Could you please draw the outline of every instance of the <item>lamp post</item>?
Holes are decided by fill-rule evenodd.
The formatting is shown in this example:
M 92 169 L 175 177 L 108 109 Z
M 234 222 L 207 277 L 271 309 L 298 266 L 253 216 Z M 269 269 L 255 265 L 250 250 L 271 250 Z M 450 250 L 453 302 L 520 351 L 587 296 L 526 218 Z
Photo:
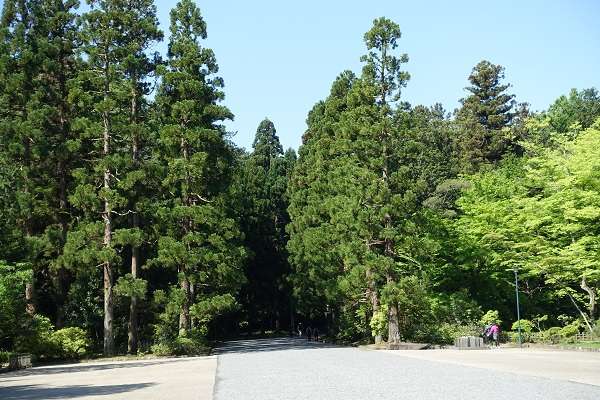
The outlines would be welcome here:
M 513 270 L 515 278 L 515 284 L 516 306 L 517 314 L 518 322 L 517 320 L 518 325 L 518 329 L 519 345 L 522 349 L 522 338 L 520 322 L 520 309 L 519 300 L 518 279 L 518 272 L 516 267 L 514 267 Z

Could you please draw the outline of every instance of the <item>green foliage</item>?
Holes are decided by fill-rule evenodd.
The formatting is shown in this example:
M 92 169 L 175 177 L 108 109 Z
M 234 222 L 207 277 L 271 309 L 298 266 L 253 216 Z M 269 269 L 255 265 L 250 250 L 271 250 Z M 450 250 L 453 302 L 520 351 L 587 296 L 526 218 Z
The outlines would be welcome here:
M 295 153 L 291 148 L 284 154 L 273 123 L 266 118 L 258 126 L 253 144 L 253 152 L 241 155 L 238 160 L 239 164 L 230 189 L 231 200 L 240 216 L 239 223 L 244 236 L 244 245 L 249 249 L 245 269 L 246 283 L 240 288 L 240 309 L 238 315 L 249 322 L 246 331 L 273 329 L 280 329 L 286 325 L 287 319 L 281 317 L 289 315 L 292 289 L 287 279 L 290 269 L 285 246 L 288 238 L 284 227 L 289 223 L 287 190 L 289 178 L 296 159 Z
M 144 298 L 146 294 L 147 290 L 147 281 L 139 278 L 135 278 L 129 273 L 120 277 L 114 287 L 115 293 L 118 296 L 131 297 Z
M 462 106 L 457 113 L 458 139 L 456 143 L 457 150 L 462 170 L 468 172 L 476 171 L 485 164 L 498 162 L 515 144 L 516 138 L 512 138 L 511 134 L 515 132 L 508 129 L 515 115 L 512 110 L 515 105 L 514 96 L 505 92 L 511 85 L 500 83 L 504 78 L 504 67 L 496 65 L 485 60 L 480 62 L 474 67 L 469 79 L 471 86 L 465 88 L 472 94 L 461 100 Z
M 20 336 L 22 327 L 27 323 L 28 318 L 25 312 L 25 300 L 24 295 L 26 283 L 31 281 L 32 273 L 30 266 L 25 264 L 19 264 L 15 266 L 5 264 L 5 262 L 0 261 L 0 314 L 3 318 L 0 318 L 0 348 L 5 349 L 10 349 L 13 345 L 14 339 Z
M 562 327 L 560 331 L 560 335 L 564 338 L 570 338 L 576 335 L 580 332 L 581 326 L 581 321 L 577 320 L 576 320 Z
M 599 337 L 600 339 L 600 320 L 597 320 L 593 330 L 593 333 L 594 337 Z
M 387 315 L 388 313 L 388 309 L 387 305 L 383 305 L 378 311 L 373 314 L 369 323 L 371 330 L 371 334 L 374 338 L 379 335 L 383 337 L 387 333 L 388 327 L 388 319 Z
M 155 204 L 159 224 L 157 257 L 151 263 L 177 271 L 183 297 L 178 300 L 180 307 L 179 330 L 183 334 L 191 328 L 190 306 L 199 298 L 236 292 L 243 281 L 241 266 L 246 253 L 241 243 L 242 235 L 229 207 L 225 202 L 225 191 L 231 180 L 234 153 L 226 138 L 227 134 L 222 122 L 233 118 L 232 113 L 220 103 L 224 97 L 222 79 L 216 76 L 218 68 L 213 51 L 202 46 L 207 34 L 206 25 L 196 4 L 190 0 L 181 0 L 170 13 L 170 29 L 171 33 L 167 64 L 160 70 L 161 84 L 156 98 L 157 119 L 161 126 L 156 154 L 163 170 L 161 194 Z M 175 317 L 169 312 L 161 314 L 160 320 L 165 323 L 166 316 Z
M 532 342 L 532 333 L 534 329 L 534 323 L 526 319 L 521 319 L 520 322 L 516 321 L 512 324 L 511 328 L 512 332 L 510 332 L 511 339 L 514 341 L 518 341 L 519 335 L 519 326 L 520 328 L 521 340 L 524 342 Z
M 126 330 L 129 353 L 136 353 L 137 342 L 148 343 L 156 354 L 200 354 L 206 351 L 206 340 L 255 330 L 278 330 L 301 321 L 348 343 L 386 338 L 451 343 L 455 336 L 480 332 L 476 324 L 513 320 L 514 271 L 519 272 L 522 311 L 531 321 L 521 321 L 529 340 L 566 341 L 598 320 L 597 294 L 600 283 L 600 174 L 600 97 L 596 89 L 573 90 L 555 101 L 546 112 L 531 114 L 526 103 L 516 104 L 502 67 L 483 60 L 470 73 L 468 94 L 453 117 L 438 104 L 429 107 L 400 101 L 410 76 L 404 69 L 409 57 L 400 51 L 400 25 L 384 17 L 375 19 L 363 38 L 366 47 L 361 74 L 345 71 L 333 82 L 329 95 L 310 110 L 298 155 L 291 149 L 284 152 L 273 121 L 261 120 L 250 152 L 234 147 L 225 123 L 234 117 L 224 104 L 224 84 L 214 52 L 206 47 L 207 25 L 194 1 L 180 0 L 170 13 L 169 40 L 165 56 L 153 51 L 163 38 L 153 0 L 91 0 L 79 10 L 79 1 L 6 0 L 0 24 L 0 216 L 0 286 L 0 350 L 31 352 L 41 358 L 78 358 L 103 346 L 107 355 L 125 347 Z M 562 322 L 564 326 L 543 330 L 543 326 Z
M 597 118 L 600 117 L 600 95 L 597 89 L 592 88 L 579 91 L 576 89 L 572 89 L 568 96 L 560 96 L 549 108 L 547 114 L 550 124 L 555 131 L 562 134 L 567 134 L 575 130 L 582 130 L 591 127 Z
M 530 321 L 525 319 L 521 319 L 520 321 L 516 321 L 512 324 L 511 329 L 512 331 L 517 332 L 520 327 L 521 332 L 526 333 L 528 334 L 533 332 L 534 328 L 534 324 Z
M 54 345 L 57 350 L 58 357 L 65 359 L 76 359 L 86 355 L 91 346 L 91 342 L 86 332 L 82 329 L 78 327 L 69 327 L 67 328 L 60 329 L 52 333 L 50 340 Z
M 234 311 L 237 307 L 236 299 L 230 294 L 225 294 L 223 295 L 216 295 L 209 298 L 201 300 L 192 305 L 190 309 L 191 315 L 197 319 L 200 323 L 204 324 L 212 320 L 218 316 L 228 312 Z
M 187 333 L 183 336 L 178 336 L 171 340 L 159 341 L 152 345 L 150 350 L 154 354 L 158 356 L 183 355 L 205 355 L 209 353 L 210 348 L 205 339 L 206 331 L 193 329 L 185 332 Z
M 38 357 L 46 358 L 55 356 L 57 350 L 56 346 L 52 339 L 54 327 L 48 318 L 40 315 L 34 315 L 28 322 L 20 334 L 16 338 L 14 347 L 16 352 L 30 353 Z
M 561 329 L 563 328 L 559 327 L 551 327 L 541 333 L 541 340 L 546 343 L 556 344 L 559 343 L 562 338 Z
M 522 278 L 540 282 L 549 289 L 556 298 L 563 298 L 572 303 L 585 301 L 598 284 L 597 227 L 593 222 L 600 211 L 600 204 L 597 192 L 599 178 L 597 174 L 600 144 L 600 131 L 592 127 L 580 133 L 576 139 L 556 150 L 546 150 L 538 156 L 526 161 L 508 161 L 498 169 L 478 175 L 473 178 L 473 187 L 458 201 L 465 213 L 457 225 L 466 240 L 477 242 L 490 266 L 498 276 L 511 276 L 505 270 L 516 268 L 521 271 Z M 596 311 L 588 307 L 588 312 L 592 318 Z
M 469 81 L 472 86 L 465 88 L 472 94 L 466 98 L 461 100 L 463 107 L 460 112 L 469 114 L 476 118 L 476 121 L 488 130 L 499 130 L 506 126 L 511 122 L 513 115 L 511 111 L 514 105 L 514 95 L 503 93 L 511 86 L 508 84 L 501 84 L 500 81 L 505 78 L 504 69 L 501 65 L 495 65 L 484 59 L 474 67 L 469 77 Z
M 4 364 L 8 363 L 10 358 L 12 354 L 12 352 L 2 351 L 0 351 L 0 364 Z
M 489 310 L 481 317 L 480 321 L 480 325 L 485 326 L 492 324 L 501 324 L 500 316 L 498 311 L 496 310 Z
M 453 323 L 443 322 L 435 327 L 435 331 L 427 339 L 435 343 L 444 344 L 453 344 L 455 339 L 462 336 L 479 336 L 481 333 L 481 328 L 477 324 L 469 325 L 464 325 Z
M 458 292 L 449 294 L 441 293 L 431 297 L 430 301 L 433 318 L 437 321 L 458 326 L 470 326 L 477 325 L 483 316 L 483 312 L 479 304 L 470 298 L 466 290 L 463 290 Z

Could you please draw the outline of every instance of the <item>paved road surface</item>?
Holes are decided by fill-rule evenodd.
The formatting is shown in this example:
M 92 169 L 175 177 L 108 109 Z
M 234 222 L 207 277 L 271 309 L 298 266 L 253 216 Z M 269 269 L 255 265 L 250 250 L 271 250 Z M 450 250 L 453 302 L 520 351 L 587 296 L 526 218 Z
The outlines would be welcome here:
M 600 387 L 561 380 L 536 377 L 402 356 L 400 352 L 390 354 L 385 352 L 323 346 L 307 343 L 298 339 L 278 339 L 230 342 L 220 349 L 215 390 L 215 400 L 249 400 L 316 399 L 373 400 L 377 399 L 462 400 L 504 400 L 514 398 L 533 400 L 596 400 L 600 399 Z
M 100 362 L 40 367 L 0 375 L 0 400 L 49 399 L 108 400 L 120 399 L 137 400 L 210 400 L 214 395 L 216 400 L 331 400 L 409 399 L 414 400 L 504 400 L 517 398 L 531 400 L 600 400 L 600 353 L 493 351 L 462 352 L 452 351 L 372 351 L 310 343 L 304 340 L 283 338 L 229 342 L 218 350 L 218 356 L 190 358 Z M 591 383 L 595 385 L 570 382 L 569 380 Z
M 394 355 L 475 367 L 507 372 L 515 372 L 521 375 L 525 375 L 555 379 L 595 385 L 600 387 L 600 352 L 564 351 L 508 348 L 504 349 L 485 351 L 466 351 L 446 349 L 442 350 L 414 351 L 410 350 L 401 352 L 385 351 Z
M 210 400 L 212 396 L 215 370 L 217 362 L 216 357 L 198 357 L 196 358 L 162 359 L 127 361 L 111 361 L 39 367 L 4 374 L 0 374 L 0 400 L 48 400 L 52 399 L 107 400 L 123 399 L 132 400 L 189 400 Z

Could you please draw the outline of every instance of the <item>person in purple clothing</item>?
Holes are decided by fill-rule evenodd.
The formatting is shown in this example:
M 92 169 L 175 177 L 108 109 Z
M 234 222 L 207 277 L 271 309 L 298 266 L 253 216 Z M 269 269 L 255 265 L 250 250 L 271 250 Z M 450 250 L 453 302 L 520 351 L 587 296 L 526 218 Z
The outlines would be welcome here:
M 500 331 L 499 327 L 495 322 L 489 329 L 488 333 L 488 337 L 490 337 L 492 341 L 493 344 L 497 347 L 499 344 L 499 331 Z

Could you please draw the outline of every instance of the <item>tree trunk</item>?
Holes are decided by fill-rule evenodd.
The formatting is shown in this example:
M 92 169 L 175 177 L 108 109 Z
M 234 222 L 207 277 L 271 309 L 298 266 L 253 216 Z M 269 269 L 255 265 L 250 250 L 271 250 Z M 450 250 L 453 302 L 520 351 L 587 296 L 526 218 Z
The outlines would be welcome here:
M 586 315 L 579 307 L 574 299 L 571 294 L 567 292 L 567 294 L 573 304 L 580 314 L 584 320 L 587 326 L 590 333 L 591 334 L 593 334 L 593 329 Z
M 184 300 L 180 314 L 180 318 L 179 325 L 180 335 L 185 334 L 186 331 L 190 329 L 191 324 L 190 317 L 190 304 L 191 296 L 190 283 L 187 274 L 188 273 L 187 269 L 184 265 L 180 270 L 180 275 L 182 275 L 180 284 L 181 288 L 184 293 Z M 192 203 L 189 195 L 190 185 L 190 179 L 186 171 L 185 182 L 185 190 L 182 190 L 182 201 L 186 206 L 190 207 Z M 184 137 L 181 137 L 180 146 L 182 156 L 186 163 L 189 161 L 189 156 L 188 147 Z M 187 217 L 182 221 L 184 236 L 191 231 L 191 220 Z M 182 129 L 184 128 L 185 124 L 182 124 Z
M 31 163 L 31 138 L 28 137 L 23 138 L 24 154 L 24 158 L 23 162 L 25 166 L 24 186 L 23 190 L 28 198 L 32 197 L 30 188 L 31 182 L 30 183 Z M 36 313 L 36 307 L 34 299 L 35 264 L 33 266 L 31 280 L 25 284 L 25 289 L 26 313 L 32 316 Z M 29 239 L 33 236 L 32 219 L 33 210 L 29 208 L 28 213 L 24 219 L 24 229 L 26 238 Z M 23 114 L 24 119 L 28 118 L 25 110 Z M 33 254 L 29 254 L 29 258 L 33 256 Z
M 113 291 L 113 269 L 110 260 L 105 260 L 103 264 L 104 302 L 104 354 L 111 357 L 114 353 L 113 320 L 113 302 L 114 298 Z M 112 232 L 112 213 L 111 204 L 109 199 L 105 194 L 104 201 L 104 209 L 102 214 L 102 218 L 104 223 L 104 235 L 103 244 L 106 249 L 111 248 Z M 108 110 L 102 111 L 103 125 L 103 157 L 108 157 L 110 153 L 110 114 Z M 109 65 L 108 60 L 105 60 L 104 71 L 104 99 L 107 103 L 109 95 Z M 103 177 L 103 187 L 106 192 L 110 192 L 110 171 L 108 167 L 105 167 Z M 105 54 L 109 53 L 105 49 Z
M 388 305 L 388 344 L 396 344 L 400 342 L 399 320 L 398 315 L 398 306 L 395 300 L 392 300 Z M 385 239 L 385 255 L 391 258 L 393 257 L 393 252 L 392 243 L 391 239 Z M 392 274 L 389 270 L 386 274 L 386 277 L 388 285 L 393 285 L 395 282 Z M 390 216 L 386 214 L 385 218 L 386 220 L 386 228 L 391 228 L 391 220 Z
M 130 304 L 130 311 L 128 329 L 128 354 L 137 354 L 138 346 L 138 315 L 137 308 L 138 300 L 135 295 L 131 297 Z M 138 272 L 139 250 L 137 246 L 133 246 L 131 260 L 131 274 L 135 280 L 138 276 Z M 133 218 L 136 219 L 137 215 L 134 214 Z M 135 221 L 134 226 L 135 228 Z
M 25 288 L 26 310 L 27 314 L 31 315 L 32 316 L 36 313 L 36 309 L 34 301 L 34 286 L 33 279 L 32 277 L 32 281 L 26 283 Z
M 378 294 L 374 277 L 372 271 L 369 269 L 367 269 L 366 273 L 367 283 L 368 281 L 367 297 L 371 304 L 372 314 L 374 316 L 379 312 L 380 306 Z M 377 333 L 374 338 L 376 344 L 379 344 L 383 342 L 383 338 L 381 334 Z
M 190 283 L 186 276 L 184 276 L 181 281 L 180 285 L 182 290 L 184 294 L 184 299 L 180 313 L 179 328 L 179 332 L 180 336 L 185 336 L 186 332 L 190 329 L 191 324 L 190 323 Z
M 59 159 L 57 168 L 59 184 L 59 203 L 58 218 L 61 229 L 61 247 L 66 241 L 66 237 L 68 229 L 67 214 L 68 216 L 67 189 L 67 184 L 66 169 L 64 159 Z M 68 288 L 68 274 L 66 268 L 60 267 L 56 273 L 56 305 L 57 309 L 56 314 L 56 328 L 61 329 L 64 325 L 64 305 L 66 301 Z M 62 139 L 66 142 L 66 136 L 64 133 L 62 112 L 60 112 L 60 128 L 63 132 Z M 62 254 L 62 248 L 58 250 Z
M 130 116 L 130 123 L 135 126 L 132 136 L 132 164 L 133 168 L 138 168 L 139 148 L 139 139 L 137 135 L 137 123 L 138 105 L 137 79 L 135 74 L 132 79 L 131 105 Z M 138 344 L 138 315 L 137 306 L 138 300 L 135 295 L 131 297 L 130 306 L 130 312 L 128 328 L 128 352 L 131 354 L 137 354 Z M 138 278 L 139 251 L 138 246 L 133 245 L 131 251 L 131 274 L 134 279 Z M 139 217 L 135 208 L 135 204 L 132 204 L 133 213 L 131 221 L 133 230 L 139 228 Z
M 595 319 L 596 311 L 596 294 L 595 290 L 588 285 L 586 281 L 586 277 L 584 275 L 582 278 L 581 284 L 581 288 L 588 294 L 589 300 L 588 305 L 588 309 L 590 314 L 590 318 L 593 320 Z
M 57 272 L 57 278 L 56 276 L 57 284 L 56 290 L 57 292 L 57 300 L 56 319 L 55 323 L 56 329 L 60 329 L 64 327 L 65 323 L 65 305 L 68 293 L 68 287 L 70 280 L 70 275 L 68 270 L 64 268 L 59 268 Z
M 398 307 L 396 302 L 392 301 L 388 306 L 388 344 L 396 344 L 400 342 L 399 318 L 398 317 Z M 392 277 L 388 275 L 388 283 L 393 283 Z
M 400 338 L 398 312 L 398 306 L 396 301 L 393 298 L 388 305 L 388 344 L 396 344 L 400 342 Z M 384 158 L 383 162 L 382 177 L 386 187 L 389 191 L 389 167 L 388 158 L 389 158 L 387 142 L 389 135 L 385 128 L 382 133 L 383 147 L 382 153 Z M 384 252 L 385 256 L 391 259 L 394 259 L 394 245 L 392 239 L 386 237 L 384 240 Z M 383 223 L 389 236 L 392 226 L 392 218 L 390 214 L 386 212 Z M 387 270 L 386 275 L 387 284 L 392 285 L 395 283 L 393 271 Z M 385 106 L 385 86 L 382 90 L 383 103 Z M 382 82 L 384 82 L 384 76 L 382 70 Z M 383 55 L 385 59 L 385 47 Z
M 295 319 L 294 310 L 293 303 L 293 302 L 290 298 L 290 331 L 292 334 L 293 337 L 297 331 L 296 332 Z
M 68 178 L 70 175 L 68 168 L 68 154 L 64 153 L 58 155 L 57 169 L 58 181 L 58 219 L 61 229 L 61 247 L 58 252 L 62 254 L 68 231 L 69 212 L 68 195 Z M 66 143 L 69 137 L 68 110 L 68 91 L 66 83 L 67 79 L 65 74 L 69 67 L 66 61 L 67 56 L 62 47 L 59 56 L 59 62 L 61 66 L 57 72 L 57 79 L 61 96 L 58 106 L 58 127 L 61 135 L 62 143 Z M 56 328 L 60 329 L 64 327 L 65 313 L 64 309 L 68 294 L 68 289 L 70 282 L 70 275 L 66 268 L 60 267 L 57 272 L 56 281 L 56 299 Z

